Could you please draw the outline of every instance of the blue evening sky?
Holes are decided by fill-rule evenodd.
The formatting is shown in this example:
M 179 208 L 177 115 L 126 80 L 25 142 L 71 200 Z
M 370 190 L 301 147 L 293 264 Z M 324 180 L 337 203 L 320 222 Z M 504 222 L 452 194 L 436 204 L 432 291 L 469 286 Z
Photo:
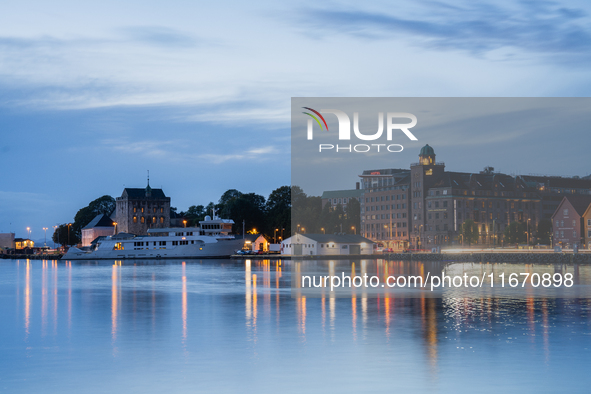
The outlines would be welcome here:
M 312 96 L 446 97 L 451 96 L 589 96 L 591 89 L 591 4 L 582 1 L 452 2 L 424 1 L 344 1 L 281 3 L 275 2 L 107 1 L 96 2 L 46 1 L 3 1 L 0 14 L 0 232 L 12 231 L 23 237 L 30 225 L 33 239 L 43 238 L 42 227 L 71 221 L 77 210 L 103 194 L 119 196 L 124 187 L 144 187 L 148 168 L 153 188 L 161 186 L 179 210 L 217 200 L 226 189 L 233 188 L 266 196 L 275 188 L 290 183 L 290 98 Z M 568 160 L 557 161 L 553 174 L 587 175 L 590 171 L 576 171 Z M 516 157 L 507 157 L 502 169 L 538 172 Z M 576 144 L 588 142 L 588 129 L 575 132 Z M 488 163 L 484 162 L 452 170 L 474 171 Z

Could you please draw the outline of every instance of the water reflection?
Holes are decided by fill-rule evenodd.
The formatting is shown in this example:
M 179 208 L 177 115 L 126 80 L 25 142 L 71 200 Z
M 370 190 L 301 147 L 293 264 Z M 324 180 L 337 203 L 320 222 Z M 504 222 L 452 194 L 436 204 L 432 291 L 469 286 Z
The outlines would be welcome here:
M 111 294 L 111 331 L 113 342 L 113 347 L 117 336 L 117 325 L 119 305 L 119 278 L 120 262 L 116 261 L 112 268 L 112 273 L 111 277 L 112 281 Z
M 24 301 L 25 309 L 24 313 L 25 317 L 25 338 L 27 338 L 29 334 L 30 319 L 31 307 L 31 264 L 29 258 L 26 261 L 26 267 L 25 290 L 25 303 Z
M 183 329 L 182 338 L 183 344 L 185 344 L 187 337 L 187 286 L 186 267 L 186 263 L 184 260 L 182 263 L 182 323 Z
M 3 310 L 2 321 L 18 321 L 18 328 L 6 331 L 4 341 L 17 343 L 16 347 L 4 346 L 2 367 L 5 387 L 40 391 L 42 379 L 78 379 L 71 374 L 91 381 L 95 370 L 117 375 L 130 364 L 146 372 L 132 372 L 130 380 L 150 382 L 142 391 L 164 391 L 176 387 L 174 382 L 184 382 L 196 391 L 214 392 L 222 385 L 229 391 L 254 391 L 246 382 L 256 381 L 259 392 L 331 391 L 350 392 L 362 374 L 366 391 L 387 391 L 393 387 L 441 392 L 489 391 L 495 384 L 494 376 L 505 376 L 512 384 L 522 384 L 513 372 L 522 370 L 530 390 L 573 391 L 590 381 L 583 369 L 588 364 L 591 341 L 589 300 L 544 298 L 504 299 L 489 297 L 467 298 L 391 297 L 380 294 L 374 297 L 362 290 L 348 298 L 334 298 L 327 291 L 318 298 L 291 296 L 292 272 L 302 272 L 300 262 L 265 260 L 112 261 L 103 262 L 22 261 L 0 265 L 2 278 L 13 276 L 16 286 L 11 296 L 17 299 Z M 433 268 L 430 263 L 380 260 L 320 261 L 329 274 L 343 265 L 353 278 L 375 272 L 381 277 L 396 274 L 427 275 Z M 591 278 L 591 268 L 550 265 L 549 272 L 575 272 L 581 283 Z M 136 386 L 125 386 L 126 376 L 120 375 L 117 385 L 104 381 L 92 381 L 104 391 L 139 391 Z M 483 272 L 500 268 L 492 263 L 447 267 L 455 272 Z M 50 364 L 51 375 L 27 381 L 32 366 Z M 536 271 L 539 267 L 512 265 L 510 269 Z M 468 391 L 457 382 L 480 381 Z M 329 389 L 326 383 L 331 376 L 339 376 Z

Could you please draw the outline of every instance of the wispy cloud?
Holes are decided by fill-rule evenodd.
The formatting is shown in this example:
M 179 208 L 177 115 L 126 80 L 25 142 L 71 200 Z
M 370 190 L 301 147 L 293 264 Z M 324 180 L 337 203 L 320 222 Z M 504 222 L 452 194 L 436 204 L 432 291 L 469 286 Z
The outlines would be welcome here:
M 211 146 L 205 149 L 193 140 L 171 140 L 167 141 L 159 140 L 132 140 L 129 138 L 120 138 L 118 139 L 103 139 L 99 144 L 101 149 L 110 148 L 118 154 L 124 153 L 128 156 L 133 155 L 139 157 L 165 161 L 169 163 L 176 162 L 184 162 L 188 163 L 203 162 L 203 160 L 209 164 L 219 164 L 231 161 L 250 160 L 264 161 L 271 160 L 275 160 L 279 154 L 289 155 L 289 146 L 284 149 L 277 146 L 270 145 L 240 149 L 231 147 L 226 145 L 218 147 L 220 152 L 212 152 Z
M 591 47 L 591 26 L 585 11 L 577 8 L 566 8 L 555 2 L 543 1 L 522 1 L 512 6 L 488 3 L 460 2 L 455 5 L 444 4 L 440 2 L 428 2 L 429 10 L 412 14 L 408 17 L 393 14 L 389 9 L 384 12 L 371 12 L 359 9 L 345 9 L 307 8 L 302 11 L 296 23 L 304 26 L 309 35 L 325 36 L 336 33 L 345 34 L 362 39 L 409 39 L 415 44 L 431 48 L 459 50 L 479 54 L 503 48 L 515 48 L 546 55 L 566 54 L 589 61 L 588 51 Z
M 193 47 L 202 42 L 198 40 L 190 34 L 166 27 L 158 26 L 137 26 L 133 27 L 127 27 L 120 30 L 126 36 L 137 42 L 164 48 L 172 48 Z
M 219 164 L 230 161 L 256 160 L 257 162 L 273 160 L 276 160 L 278 154 L 282 153 L 281 150 L 274 146 L 268 146 L 264 147 L 259 147 L 240 152 L 216 154 L 212 153 L 198 155 L 200 159 L 204 159 L 214 164 Z M 286 154 L 288 152 L 282 152 Z

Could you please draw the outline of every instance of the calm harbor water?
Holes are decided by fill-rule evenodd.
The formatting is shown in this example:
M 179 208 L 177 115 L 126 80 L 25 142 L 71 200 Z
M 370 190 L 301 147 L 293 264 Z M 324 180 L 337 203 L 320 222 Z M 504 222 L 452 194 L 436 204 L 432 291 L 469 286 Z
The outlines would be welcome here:
M 485 392 L 588 393 L 591 386 L 591 303 L 590 299 L 384 298 L 291 298 L 291 261 L 270 260 L 72 261 L 4 260 L 0 262 L 0 320 L 3 324 L 0 339 L 0 390 L 12 393 L 25 392 L 96 393 L 111 392 L 296 393 L 411 392 Z M 393 270 L 397 262 L 380 261 Z

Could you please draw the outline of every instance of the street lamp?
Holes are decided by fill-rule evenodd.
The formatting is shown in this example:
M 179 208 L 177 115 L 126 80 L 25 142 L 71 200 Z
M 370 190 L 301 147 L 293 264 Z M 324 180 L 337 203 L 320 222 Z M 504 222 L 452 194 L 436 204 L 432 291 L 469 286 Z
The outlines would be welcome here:
M 49 228 L 43 227 L 43 229 L 45 233 L 45 238 L 44 247 L 48 246 L 46 244 L 46 233 L 48 229 Z
M 70 246 L 70 231 L 71 223 L 68 223 L 68 246 Z
M 357 227 L 353 226 L 350 228 L 354 230 L 354 235 L 356 235 L 356 228 Z
M 116 236 L 117 233 L 117 224 L 118 224 L 117 222 L 113 222 L 114 228 L 114 232 Z
M 322 226 L 321 230 L 323 234 L 325 234 L 325 230 Z
M 55 226 L 53 226 L 54 230 L 54 234 L 55 232 L 58 227 L 57 225 Z M 56 243 L 54 238 L 54 251 L 56 248 Z M 59 240 L 59 232 L 57 233 L 58 237 L 58 242 Z M 52 238 L 53 240 L 53 237 Z
M 27 229 L 28 235 L 29 240 L 30 238 L 30 227 L 25 228 Z
M 276 227 L 274 230 L 274 241 L 275 245 L 277 243 L 277 239 L 276 234 L 278 230 Z
M 185 220 L 183 220 L 184 228 L 186 228 L 187 221 Z
M 532 219 L 528 218 L 527 221 L 527 233 L 526 231 L 527 237 L 527 243 L 529 249 L 529 221 Z

